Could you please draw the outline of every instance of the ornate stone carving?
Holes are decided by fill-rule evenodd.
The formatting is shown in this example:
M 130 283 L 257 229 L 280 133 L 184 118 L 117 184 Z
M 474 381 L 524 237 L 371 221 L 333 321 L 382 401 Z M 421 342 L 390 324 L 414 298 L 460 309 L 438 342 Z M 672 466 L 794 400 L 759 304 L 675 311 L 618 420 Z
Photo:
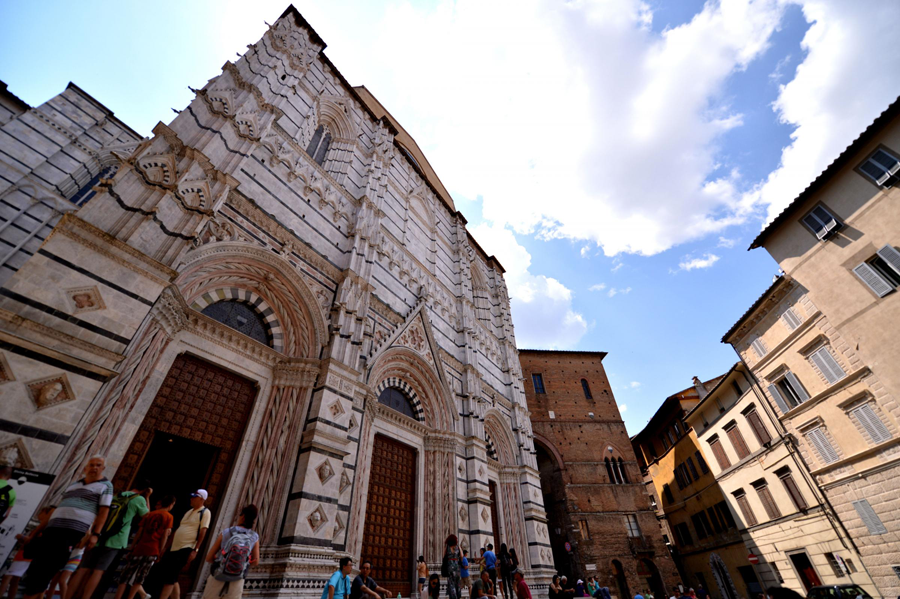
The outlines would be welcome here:
M 22 438 L 20 437 L 0 446 L 0 466 L 9 466 L 31 470 L 35 466 L 33 461 Z
M 16 380 L 14 374 L 8 363 L 4 354 L 0 351 L 0 384 Z
M 97 285 L 93 287 L 69 289 L 64 292 L 69 302 L 72 314 L 77 314 L 86 312 L 97 311 L 107 309 Z
M 328 521 L 327 515 L 321 505 L 320 505 L 307 516 L 307 521 L 310 527 L 313 532 L 318 532 Z
M 490 517 L 490 512 L 486 509 L 488 508 L 484 507 L 481 512 L 481 516 L 483 523 L 487 523 Z
M 341 474 L 340 482 L 339 487 L 339 492 L 343 493 L 352 483 L 352 482 L 347 473 L 345 469 Z
M 326 483 L 329 480 L 334 476 L 334 471 L 329 462 L 326 459 L 316 470 L 319 479 L 322 484 Z
M 345 526 L 342 516 L 339 514 L 337 514 L 335 520 L 335 526 L 333 538 L 337 539 L 344 530 Z
M 348 432 L 352 432 L 358 428 L 358 422 L 355 415 L 351 415 L 351 417 L 350 421 L 348 425 Z
M 342 406 L 340 401 L 336 401 L 329 406 L 329 412 L 332 418 L 336 418 L 340 416 L 346 412 Z
M 74 393 L 69 383 L 65 372 L 55 376 L 26 383 L 29 394 L 32 400 L 35 404 L 38 410 L 49 408 L 75 399 Z
M 460 523 L 465 524 L 467 520 L 467 511 L 465 507 L 462 505 L 459 509 L 459 513 Z

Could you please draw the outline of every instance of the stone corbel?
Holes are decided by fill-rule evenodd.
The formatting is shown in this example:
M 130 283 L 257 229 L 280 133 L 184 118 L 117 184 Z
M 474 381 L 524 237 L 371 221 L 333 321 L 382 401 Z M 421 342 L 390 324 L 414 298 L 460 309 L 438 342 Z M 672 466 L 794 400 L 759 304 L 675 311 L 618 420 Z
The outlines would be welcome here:
M 173 285 L 168 285 L 162 292 L 150 311 L 150 317 L 157 321 L 170 339 L 180 331 L 189 327 L 187 312 L 189 308 L 177 288 Z

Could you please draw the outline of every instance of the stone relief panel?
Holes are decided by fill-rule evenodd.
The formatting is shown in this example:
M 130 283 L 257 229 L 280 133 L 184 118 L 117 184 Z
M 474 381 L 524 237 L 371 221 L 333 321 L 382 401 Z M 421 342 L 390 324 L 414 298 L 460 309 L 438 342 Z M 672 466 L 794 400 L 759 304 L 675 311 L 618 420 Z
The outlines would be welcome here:
M 5 465 L 30 470 L 34 469 L 35 465 L 28 451 L 23 439 L 20 437 L 1 445 L 0 443 L 0 465 Z
M 59 375 L 26 383 L 26 387 L 33 402 L 38 410 L 49 408 L 75 399 L 74 393 L 66 375 L 63 373 Z
M 93 287 L 69 289 L 64 291 L 72 314 L 76 314 L 107 309 L 97 285 Z
M 0 352 L 0 384 L 16 380 L 16 378 L 6 359 L 4 354 Z
M 327 515 L 321 505 L 320 505 L 307 516 L 307 521 L 310 527 L 313 532 L 318 532 L 328 521 Z

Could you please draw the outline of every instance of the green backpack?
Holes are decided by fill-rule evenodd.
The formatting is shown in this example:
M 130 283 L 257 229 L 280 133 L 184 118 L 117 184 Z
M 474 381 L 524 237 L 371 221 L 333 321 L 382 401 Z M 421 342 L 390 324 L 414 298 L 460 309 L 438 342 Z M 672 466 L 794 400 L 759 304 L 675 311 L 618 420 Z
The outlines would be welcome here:
M 100 542 L 105 541 L 119 534 L 125 525 L 125 520 L 128 506 L 132 500 L 140 496 L 136 493 L 126 496 L 124 492 L 120 492 L 113 500 L 109 509 L 109 513 L 100 535 Z

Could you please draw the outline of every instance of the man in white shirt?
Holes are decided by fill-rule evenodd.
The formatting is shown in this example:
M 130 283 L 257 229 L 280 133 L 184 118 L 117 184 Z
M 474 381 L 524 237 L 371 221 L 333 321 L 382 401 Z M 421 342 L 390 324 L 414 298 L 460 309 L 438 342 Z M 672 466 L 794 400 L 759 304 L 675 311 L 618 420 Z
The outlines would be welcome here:
M 179 574 L 184 567 L 195 559 L 208 531 L 211 520 L 211 511 L 203 505 L 209 496 L 205 489 L 199 489 L 190 495 L 191 508 L 182 518 L 178 527 L 173 535 L 171 547 L 158 564 L 160 578 L 163 585 L 160 599 L 168 599 L 175 592 L 175 599 L 181 594 L 177 584 Z

